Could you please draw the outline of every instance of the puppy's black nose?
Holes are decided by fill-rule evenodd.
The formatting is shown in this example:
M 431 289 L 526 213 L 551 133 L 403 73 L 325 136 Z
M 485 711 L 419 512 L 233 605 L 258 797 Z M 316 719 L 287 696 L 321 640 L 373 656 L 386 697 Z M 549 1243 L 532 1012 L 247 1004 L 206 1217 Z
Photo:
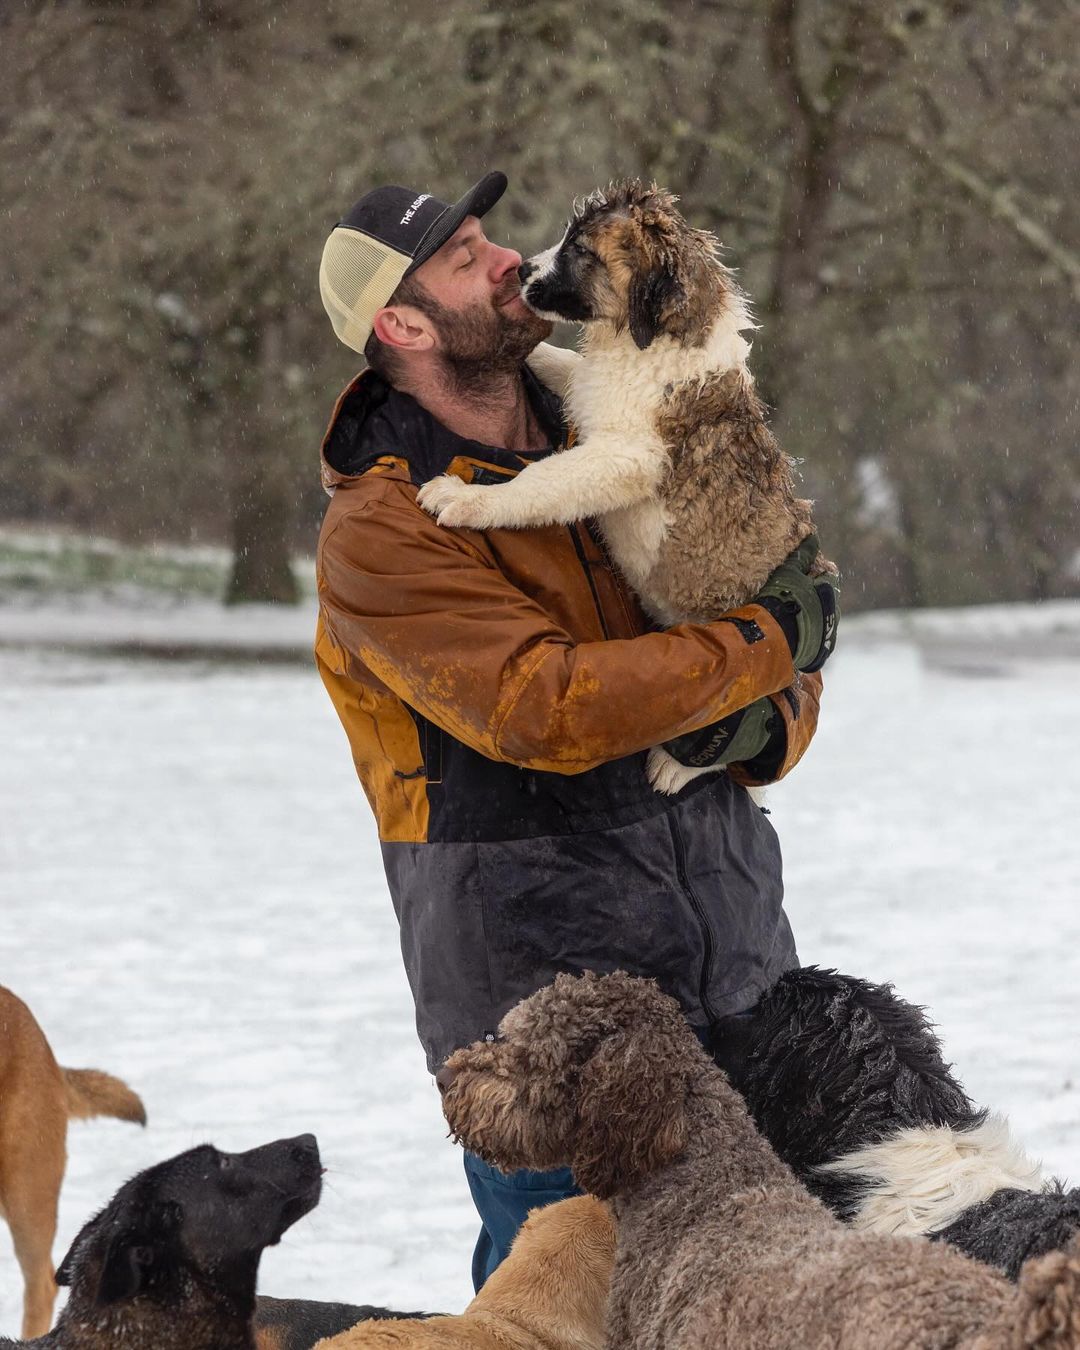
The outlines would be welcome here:
M 524 284 L 536 269 L 535 264 L 529 260 L 524 260 L 517 270 L 518 279 Z
M 435 1080 L 441 1095 L 445 1094 L 456 1078 L 456 1072 L 445 1065 L 438 1072 Z

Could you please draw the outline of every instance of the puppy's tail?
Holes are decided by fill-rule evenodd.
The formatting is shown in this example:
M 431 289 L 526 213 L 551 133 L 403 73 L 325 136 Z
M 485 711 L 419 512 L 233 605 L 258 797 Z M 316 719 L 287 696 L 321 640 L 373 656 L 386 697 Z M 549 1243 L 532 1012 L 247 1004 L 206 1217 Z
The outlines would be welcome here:
M 1018 1293 L 1019 1311 L 1015 1324 L 1015 1338 L 1012 1343 L 1019 1350 L 1037 1347 L 1041 1350 L 1073 1350 L 1080 1345 L 1080 1234 L 1063 1250 L 1057 1250 L 1025 1262 L 1020 1272 Z
M 97 1070 L 62 1068 L 69 1118 L 84 1119 L 100 1116 L 108 1116 L 145 1125 L 147 1117 L 142 1101 L 126 1084 L 116 1077 Z

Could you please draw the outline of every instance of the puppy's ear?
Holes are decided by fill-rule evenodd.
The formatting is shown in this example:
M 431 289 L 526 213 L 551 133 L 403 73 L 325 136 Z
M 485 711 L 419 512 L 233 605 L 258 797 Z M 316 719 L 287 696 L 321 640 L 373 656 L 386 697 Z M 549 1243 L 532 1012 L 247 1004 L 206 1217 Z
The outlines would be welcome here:
M 683 293 L 673 267 L 669 261 L 646 267 L 635 273 L 630 285 L 628 295 L 629 326 L 632 338 L 639 349 L 645 350 L 663 328 L 666 315 L 682 298 Z
M 687 1077 L 683 1069 L 657 1053 L 656 1049 L 636 1031 L 613 1036 L 603 1041 L 581 1070 L 579 1089 L 579 1125 L 572 1167 L 576 1181 L 585 1190 L 605 1200 L 623 1187 L 671 1162 L 688 1143 L 685 1103 Z

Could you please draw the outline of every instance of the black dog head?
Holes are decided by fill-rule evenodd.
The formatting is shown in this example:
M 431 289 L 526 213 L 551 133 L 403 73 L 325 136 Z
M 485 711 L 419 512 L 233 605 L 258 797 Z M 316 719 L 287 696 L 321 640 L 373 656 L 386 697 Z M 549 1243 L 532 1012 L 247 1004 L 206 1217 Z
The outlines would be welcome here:
M 264 1247 L 278 1243 L 285 1231 L 319 1202 L 322 1169 L 315 1137 L 307 1134 L 237 1154 L 226 1153 L 205 1144 L 144 1171 L 125 1184 L 105 1209 L 82 1227 L 55 1276 L 58 1284 L 72 1286 L 70 1307 L 83 1313 L 108 1308 L 143 1295 L 180 1313 L 196 1288 L 204 1300 L 253 1305 L 258 1262 Z

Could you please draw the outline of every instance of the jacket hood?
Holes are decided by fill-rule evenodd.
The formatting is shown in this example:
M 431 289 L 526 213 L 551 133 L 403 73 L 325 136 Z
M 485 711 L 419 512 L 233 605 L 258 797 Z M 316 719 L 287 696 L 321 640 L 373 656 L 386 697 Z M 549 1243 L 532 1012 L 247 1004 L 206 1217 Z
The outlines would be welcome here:
M 454 457 L 464 455 L 517 472 L 524 464 L 566 442 L 567 429 L 559 399 L 537 380 L 528 366 L 522 367 L 527 395 L 550 442 L 547 450 L 524 455 L 464 438 L 448 430 L 410 395 L 395 389 L 374 371 L 366 370 L 357 375 L 339 397 L 322 444 L 321 473 L 323 486 L 331 495 L 337 486 L 361 475 L 389 454 L 408 462 L 413 482 L 419 485 L 440 474 Z

